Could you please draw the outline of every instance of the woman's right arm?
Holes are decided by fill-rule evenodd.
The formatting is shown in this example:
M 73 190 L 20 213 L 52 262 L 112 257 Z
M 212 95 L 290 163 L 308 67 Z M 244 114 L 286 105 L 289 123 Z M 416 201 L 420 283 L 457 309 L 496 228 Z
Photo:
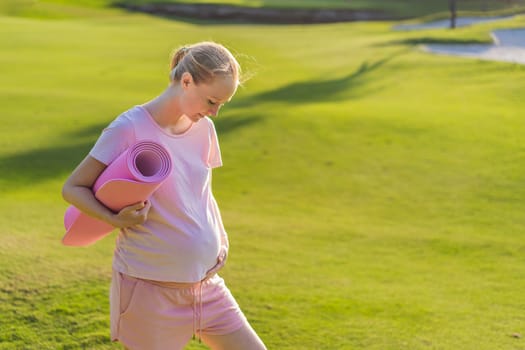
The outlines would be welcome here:
M 150 205 L 148 201 L 138 203 L 124 208 L 120 212 L 115 213 L 98 201 L 94 195 L 92 188 L 96 180 L 106 167 L 106 165 L 89 155 L 76 167 L 63 186 L 62 193 L 63 198 L 83 212 L 91 216 L 106 222 L 116 227 L 123 228 L 141 224 L 146 220 Z

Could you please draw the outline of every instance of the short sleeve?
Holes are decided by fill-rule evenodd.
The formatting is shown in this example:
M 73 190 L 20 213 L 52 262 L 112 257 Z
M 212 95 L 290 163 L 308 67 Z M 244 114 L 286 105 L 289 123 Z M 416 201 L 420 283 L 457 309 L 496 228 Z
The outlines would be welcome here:
M 109 126 L 104 129 L 93 147 L 89 153 L 89 155 L 103 163 L 108 165 L 112 162 L 132 144 L 135 138 L 133 126 L 130 120 L 123 115 L 121 115 L 114 120 Z
M 215 127 L 213 121 L 209 120 L 210 127 L 209 131 L 210 135 L 210 147 L 208 157 L 208 165 L 212 168 L 214 168 L 222 166 L 222 161 L 220 149 L 217 135 Z

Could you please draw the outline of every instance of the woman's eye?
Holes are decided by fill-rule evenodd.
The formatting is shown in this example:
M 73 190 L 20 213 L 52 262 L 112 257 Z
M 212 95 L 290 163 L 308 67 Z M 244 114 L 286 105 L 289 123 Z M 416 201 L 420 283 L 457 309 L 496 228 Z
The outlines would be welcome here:
M 216 103 L 210 100 L 208 100 L 208 103 L 211 105 L 215 105 Z

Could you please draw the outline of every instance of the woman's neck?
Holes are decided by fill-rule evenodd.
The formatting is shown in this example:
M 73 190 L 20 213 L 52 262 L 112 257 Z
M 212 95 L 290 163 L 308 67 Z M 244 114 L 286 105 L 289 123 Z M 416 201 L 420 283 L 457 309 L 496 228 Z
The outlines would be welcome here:
M 183 114 L 180 108 L 177 90 L 174 86 L 169 86 L 163 93 L 152 100 L 144 104 L 143 105 L 153 118 L 158 125 L 169 133 L 176 134 L 181 134 L 188 130 L 192 126 L 192 121 Z

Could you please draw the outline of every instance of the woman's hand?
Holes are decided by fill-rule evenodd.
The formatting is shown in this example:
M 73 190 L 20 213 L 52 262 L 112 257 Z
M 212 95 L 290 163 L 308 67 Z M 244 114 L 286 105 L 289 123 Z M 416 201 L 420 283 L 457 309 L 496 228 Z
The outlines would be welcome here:
M 222 247 L 217 258 L 217 262 L 215 266 L 213 267 L 208 271 L 207 271 L 205 279 L 211 278 L 211 277 L 224 267 L 228 254 L 228 248 L 224 247 Z
M 125 228 L 137 225 L 143 224 L 147 220 L 147 216 L 149 211 L 151 207 L 151 203 L 148 201 L 144 201 L 122 208 L 118 213 L 113 215 L 111 224 L 116 227 L 121 228 Z
M 105 169 L 106 165 L 94 158 L 88 155 L 73 172 L 67 180 L 63 187 L 62 191 L 64 199 L 85 213 L 108 223 L 113 226 L 120 228 L 125 228 L 141 224 L 145 222 L 151 205 L 149 201 L 140 202 L 123 208 L 117 213 L 113 212 L 96 199 L 92 190 L 93 184 L 99 176 Z

